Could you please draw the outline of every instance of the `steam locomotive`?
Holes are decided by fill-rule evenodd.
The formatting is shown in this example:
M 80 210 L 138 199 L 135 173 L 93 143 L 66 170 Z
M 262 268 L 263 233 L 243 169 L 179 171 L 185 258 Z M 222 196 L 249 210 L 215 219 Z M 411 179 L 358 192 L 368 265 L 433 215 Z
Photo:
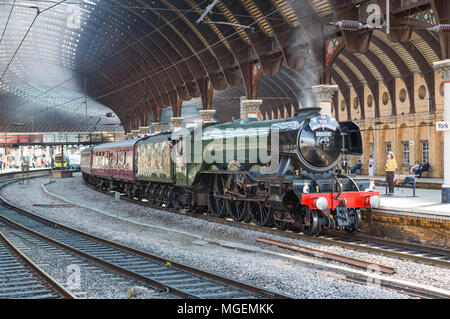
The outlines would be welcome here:
M 345 154 L 362 155 L 362 141 L 360 129 L 354 122 L 339 122 L 335 119 L 321 113 L 319 108 L 301 109 L 293 118 L 265 121 L 257 119 L 244 119 L 222 124 L 213 123 L 176 132 L 164 132 L 151 136 L 104 144 L 83 150 L 81 158 L 81 169 L 84 180 L 98 188 L 112 190 L 124 193 L 130 198 L 145 199 L 155 205 L 168 207 L 185 208 L 198 213 L 206 213 L 222 218 L 229 216 L 239 222 L 253 222 L 261 226 L 276 227 L 283 230 L 289 227 L 296 228 L 309 235 L 317 235 L 324 229 L 354 232 L 361 228 L 361 209 L 380 206 L 379 193 L 375 191 L 368 180 L 355 180 L 341 171 L 338 164 Z

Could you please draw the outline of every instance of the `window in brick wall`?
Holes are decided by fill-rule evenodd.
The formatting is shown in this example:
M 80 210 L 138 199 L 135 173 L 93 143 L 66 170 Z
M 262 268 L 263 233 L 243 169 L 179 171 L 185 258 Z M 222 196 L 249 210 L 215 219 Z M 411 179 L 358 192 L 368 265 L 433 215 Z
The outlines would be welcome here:
M 430 155 L 429 151 L 429 142 L 428 140 L 425 140 L 421 141 L 421 143 L 422 159 L 422 163 L 424 163 L 431 158 L 428 156 Z
M 410 163 L 410 150 L 409 141 L 403 141 L 402 144 L 402 161 L 403 165 L 409 165 Z
M 392 152 L 392 146 L 391 142 L 387 142 L 385 143 L 386 149 L 386 156 L 391 150 Z

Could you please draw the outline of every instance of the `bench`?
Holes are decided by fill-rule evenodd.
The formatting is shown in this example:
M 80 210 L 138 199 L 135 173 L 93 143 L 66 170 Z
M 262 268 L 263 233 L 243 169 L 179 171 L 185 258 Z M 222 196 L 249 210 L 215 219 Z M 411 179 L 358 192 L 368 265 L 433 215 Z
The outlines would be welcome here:
M 403 182 L 397 183 L 394 185 L 399 189 L 401 188 L 399 187 L 412 186 L 413 192 L 412 198 L 413 197 L 417 197 L 415 194 L 416 186 L 416 182 L 419 175 L 412 175 L 406 177 Z
M 413 197 L 419 197 L 415 195 L 416 187 L 416 182 L 419 175 L 411 175 L 405 177 L 402 182 L 397 182 L 402 179 L 399 178 L 395 179 L 394 182 L 394 187 L 397 187 L 398 191 L 401 187 L 412 186 L 413 192 L 412 198 Z M 385 193 L 388 194 L 388 184 L 385 180 L 381 185 L 385 186 Z

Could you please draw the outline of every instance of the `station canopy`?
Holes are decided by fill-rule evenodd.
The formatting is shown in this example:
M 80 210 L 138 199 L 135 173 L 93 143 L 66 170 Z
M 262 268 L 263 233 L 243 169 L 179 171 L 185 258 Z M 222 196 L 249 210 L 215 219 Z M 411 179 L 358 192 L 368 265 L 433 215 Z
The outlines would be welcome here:
M 175 116 L 180 116 L 183 105 L 216 109 L 218 118 L 224 122 L 240 117 L 240 97 L 263 100 L 262 111 L 268 118 L 303 107 L 314 106 L 315 102 L 310 86 L 328 83 L 337 84 L 345 99 L 348 115 L 352 119 L 349 87 L 355 88 L 362 119 L 364 115 L 364 86 L 368 85 L 379 113 L 379 91 L 377 83 L 382 80 L 388 88 L 391 99 L 395 94 L 395 79 L 401 77 L 407 86 L 406 94 L 413 100 L 413 79 L 416 72 L 424 75 L 428 88 L 435 86 L 432 63 L 448 56 L 448 37 L 427 29 L 441 23 L 448 23 L 448 0 L 391 0 L 391 32 L 388 36 L 383 29 L 349 30 L 329 23 L 348 20 L 365 22 L 370 12 L 367 6 L 379 4 L 384 22 L 385 0 L 219 0 L 58 0 L 1 0 L 0 5 L 0 132 L 114 131 L 135 129 L 161 120 L 161 110 L 171 107 Z M 212 3 L 211 11 L 200 18 Z

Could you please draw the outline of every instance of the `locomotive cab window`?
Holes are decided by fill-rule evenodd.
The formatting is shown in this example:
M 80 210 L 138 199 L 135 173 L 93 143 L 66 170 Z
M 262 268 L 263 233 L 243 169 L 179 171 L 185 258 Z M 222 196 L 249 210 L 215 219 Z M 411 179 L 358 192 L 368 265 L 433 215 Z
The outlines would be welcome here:
M 361 155 L 363 151 L 362 146 L 362 138 L 361 133 L 359 127 L 355 123 L 351 122 L 339 122 L 340 125 L 344 134 L 344 140 L 345 142 L 344 147 L 346 151 L 346 154 L 355 155 Z

